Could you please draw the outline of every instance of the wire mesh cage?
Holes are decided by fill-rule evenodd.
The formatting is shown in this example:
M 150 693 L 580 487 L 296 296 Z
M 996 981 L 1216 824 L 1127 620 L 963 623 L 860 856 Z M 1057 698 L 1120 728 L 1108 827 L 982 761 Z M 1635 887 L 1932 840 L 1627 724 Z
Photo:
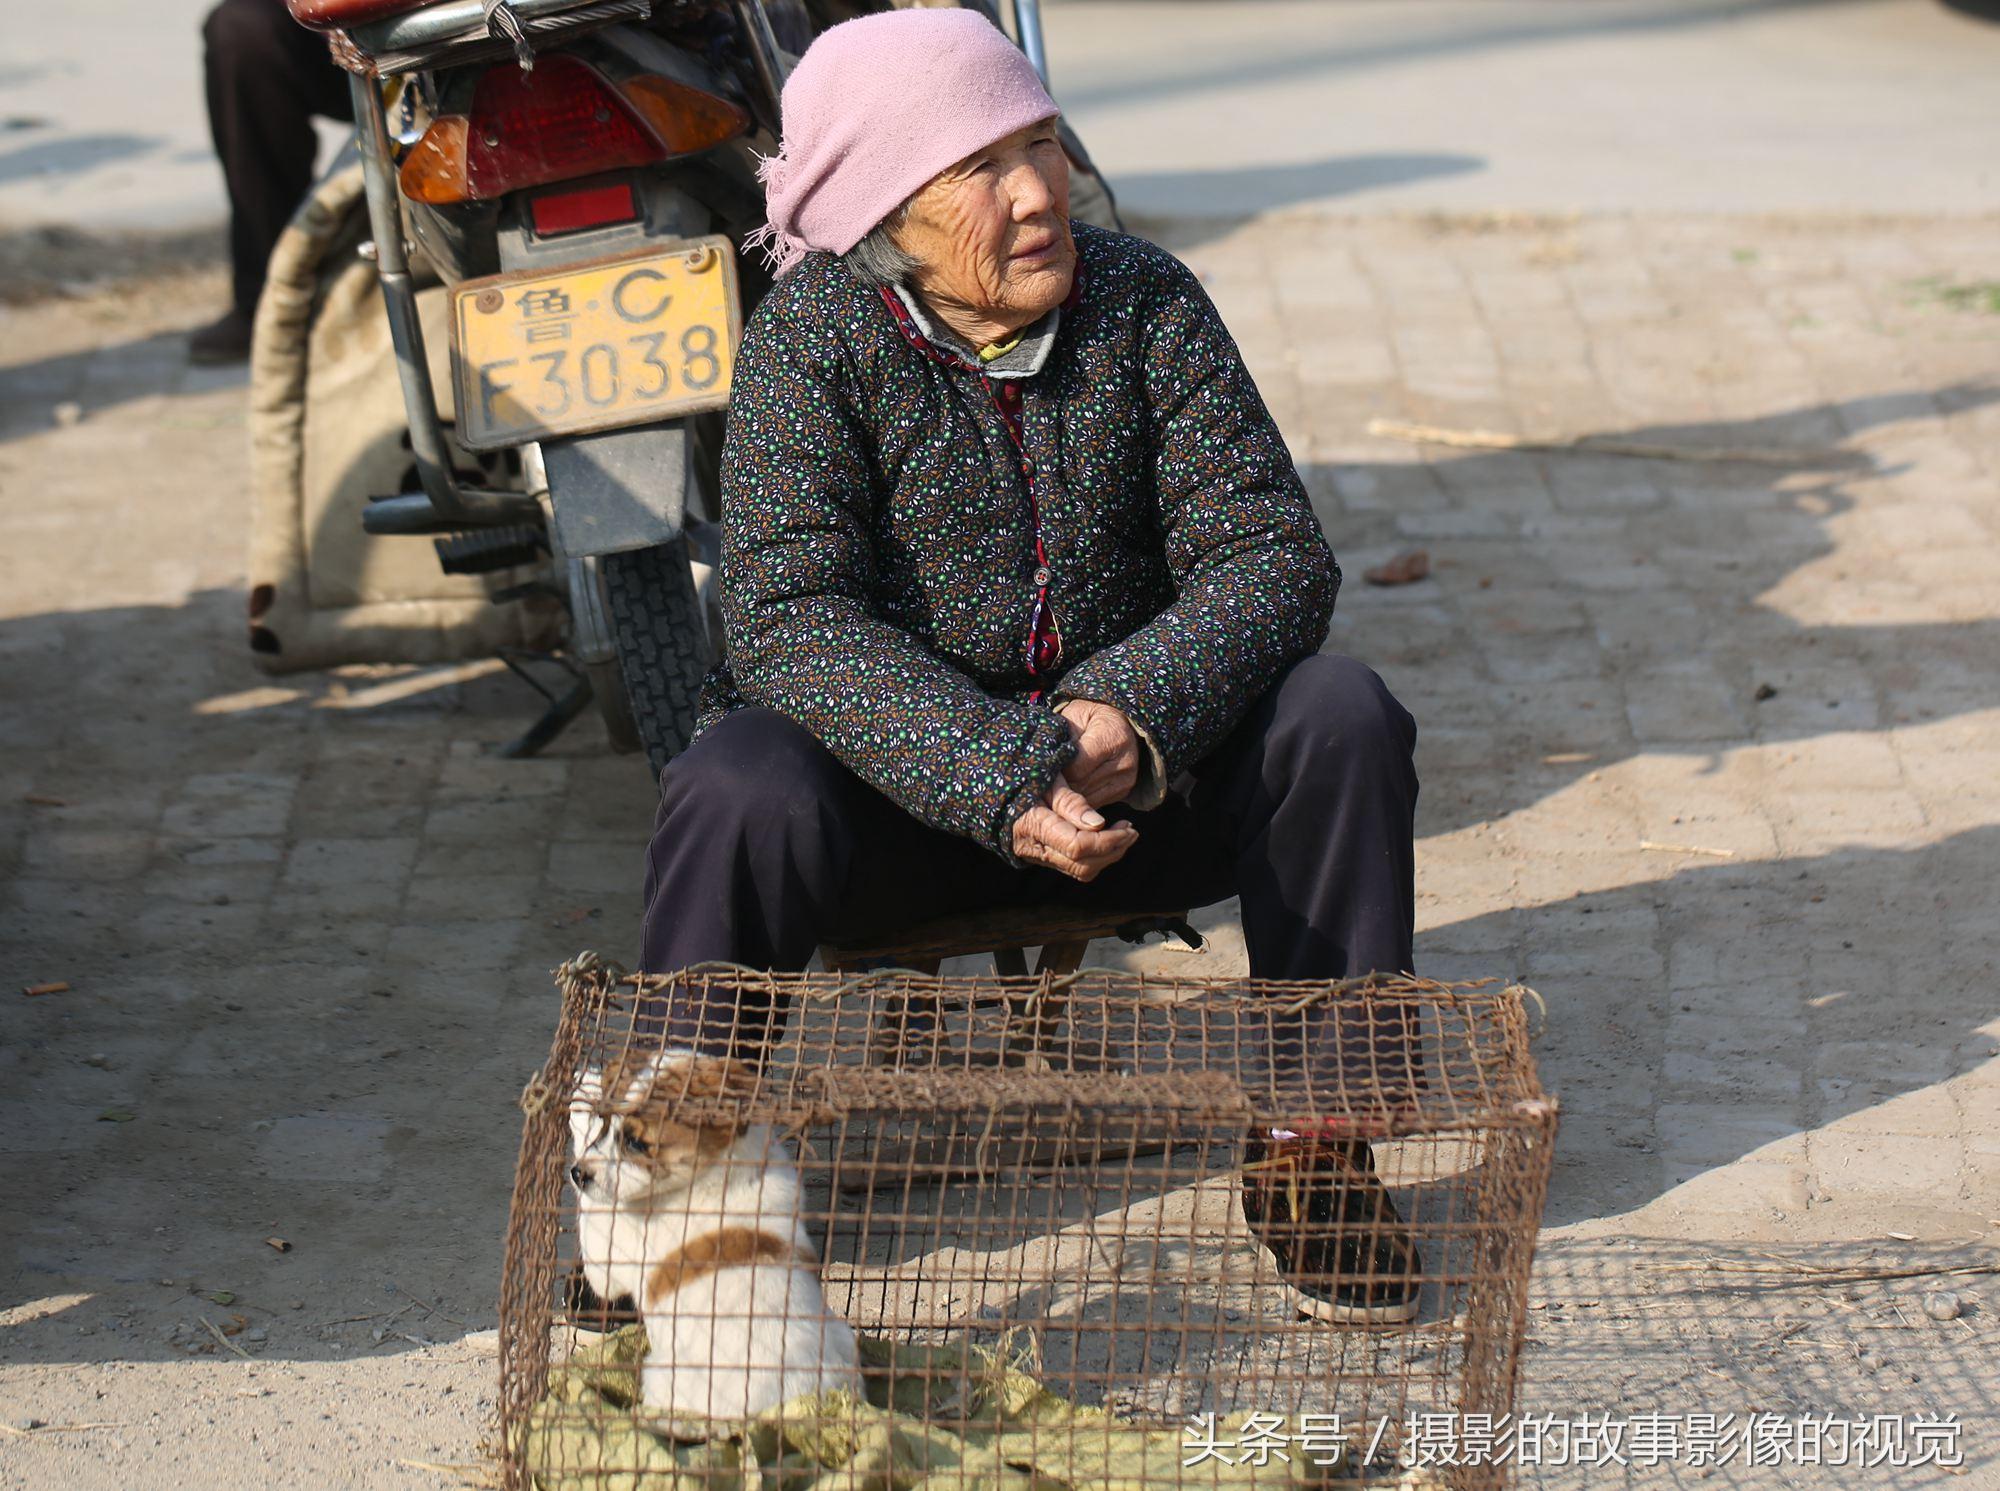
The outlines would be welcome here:
M 630 976 L 586 954 L 559 970 L 563 1008 L 549 1060 L 530 1085 L 506 1254 L 501 1333 L 501 1446 L 508 1491 L 1053 1491 L 1081 1487 L 1317 1485 L 1502 1486 L 1503 1464 L 1414 1464 L 1409 1438 L 1428 1415 L 1501 1417 L 1510 1411 L 1557 1112 L 1534 1076 L 1523 989 L 1379 978 L 1342 985 L 1162 978 L 1097 971 L 1042 978 L 774 975 L 714 964 L 666 977 Z

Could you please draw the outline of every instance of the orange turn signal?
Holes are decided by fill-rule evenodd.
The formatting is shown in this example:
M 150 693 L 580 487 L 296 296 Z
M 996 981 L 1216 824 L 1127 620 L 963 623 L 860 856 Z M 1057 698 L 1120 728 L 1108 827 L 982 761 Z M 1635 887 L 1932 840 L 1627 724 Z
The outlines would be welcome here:
M 472 197 L 467 164 L 468 119 L 462 115 L 444 115 L 436 118 L 403 160 L 399 173 L 400 188 L 407 199 L 442 206 L 467 201 Z
M 619 87 L 627 102 L 670 155 L 686 155 L 707 149 L 748 132 L 752 124 L 748 114 L 731 101 L 655 75 L 640 75 L 624 81 Z

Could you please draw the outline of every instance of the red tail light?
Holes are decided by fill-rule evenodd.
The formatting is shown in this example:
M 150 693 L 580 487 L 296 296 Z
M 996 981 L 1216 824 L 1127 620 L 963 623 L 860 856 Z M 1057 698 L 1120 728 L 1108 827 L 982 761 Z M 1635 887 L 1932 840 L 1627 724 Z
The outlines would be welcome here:
M 734 102 L 649 74 L 615 86 L 578 58 L 558 56 L 542 60 L 531 74 L 509 65 L 492 68 L 477 80 L 471 114 L 439 116 L 406 158 L 400 172 L 403 192 L 412 199 L 436 204 L 495 199 L 517 190 L 601 172 L 652 163 L 703 150 L 747 132 L 751 121 Z
M 478 81 L 468 129 L 468 183 L 475 198 L 492 199 L 513 190 L 601 171 L 645 164 L 665 158 L 660 144 L 643 131 L 622 99 L 589 66 L 573 58 L 557 56 L 544 61 L 531 73 L 509 65 L 490 69 Z

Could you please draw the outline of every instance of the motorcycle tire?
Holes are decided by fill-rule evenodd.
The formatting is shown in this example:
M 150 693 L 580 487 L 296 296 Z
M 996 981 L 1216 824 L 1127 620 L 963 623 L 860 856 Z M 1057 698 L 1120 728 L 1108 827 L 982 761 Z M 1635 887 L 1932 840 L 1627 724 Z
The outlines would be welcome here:
M 692 738 L 701 684 L 713 662 L 685 543 L 675 543 L 603 556 L 599 561 L 600 580 L 632 725 L 656 777 Z

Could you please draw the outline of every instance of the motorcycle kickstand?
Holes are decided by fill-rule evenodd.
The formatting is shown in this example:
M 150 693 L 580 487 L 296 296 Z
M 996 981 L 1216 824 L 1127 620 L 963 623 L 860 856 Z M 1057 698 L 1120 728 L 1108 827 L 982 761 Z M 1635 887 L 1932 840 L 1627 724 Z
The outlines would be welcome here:
M 535 721 L 519 736 L 498 748 L 497 755 L 510 760 L 536 756 L 559 737 L 575 719 L 589 707 L 593 698 L 593 689 L 587 674 L 575 664 L 560 655 L 515 648 L 503 648 L 497 654 L 506 667 L 547 701 L 546 707 Z M 528 660 L 555 663 L 574 679 L 570 688 L 559 694 L 545 685 L 525 667 Z

